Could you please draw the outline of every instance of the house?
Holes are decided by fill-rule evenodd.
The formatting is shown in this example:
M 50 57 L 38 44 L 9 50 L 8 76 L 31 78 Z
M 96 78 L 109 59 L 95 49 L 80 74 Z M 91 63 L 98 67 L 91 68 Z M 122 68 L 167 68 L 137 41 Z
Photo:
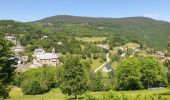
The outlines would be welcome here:
M 46 52 L 41 48 L 37 48 L 39 49 L 35 49 L 34 52 L 34 54 L 37 56 L 42 55 Z
M 121 60 L 122 59 L 126 58 L 126 53 L 122 53 L 120 56 Z
M 169 60 L 170 62 L 170 57 L 165 57 L 164 60 Z
M 16 43 L 16 37 L 13 35 L 9 36 L 5 36 L 5 39 L 10 41 L 14 43 Z
M 140 49 L 138 48 L 132 48 L 133 52 L 133 54 L 141 52 L 140 51 Z
M 63 43 L 61 42 L 57 42 L 58 45 L 63 45 Z
M 41 40 L 46 39 L 48 39 L 48 36 L 43 36 L 42 35 Z
M 22 64 L 26 64 L 28 59 L 28 56 L 23 56 L 19 54 L 16 54 L 16 58 L 18 59 L 18 65 Z
M 15 36 L 11 35 L 13 36 L 5 36 L 5 39 L 9 40 L 10 41 L 11 41 L 15 40 Z
M 112 71 L 112 67 L 107 65 L 103 68 L 104 73 L 105 72 L 111 72 Z
M 51 53 L 47 53 L 41 48 L 36 49 L 34 51 L 35 59 L 33 60 L 33 64 L 36 66 L 40 67 L 43 66 L 55 66 L 59 64 L 59 58 L 58 60 L 59 57 L 57 53 L 56 54 L 54 49 L 55 48 L 53 48 Z
M 100 45 L 102 44 L 98 45 L 98 47 L 109 50 L 109 45 Z

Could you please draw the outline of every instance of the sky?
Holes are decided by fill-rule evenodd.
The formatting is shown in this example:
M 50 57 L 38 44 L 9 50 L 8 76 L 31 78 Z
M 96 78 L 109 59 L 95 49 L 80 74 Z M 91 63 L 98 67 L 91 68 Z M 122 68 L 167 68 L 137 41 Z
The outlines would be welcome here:
M 0 20 L 8 19 L 13 20 L 25 22 L 38 20 L 44 18 L 51 16 L 58 15 L 72 15 L 79 16 L 98 17 L 102 17 L 117 18 L 128 17 L 141 16 L 153 18 L 159 20 L 169 21 L 170 23 L 170 0 L 0 0 Z

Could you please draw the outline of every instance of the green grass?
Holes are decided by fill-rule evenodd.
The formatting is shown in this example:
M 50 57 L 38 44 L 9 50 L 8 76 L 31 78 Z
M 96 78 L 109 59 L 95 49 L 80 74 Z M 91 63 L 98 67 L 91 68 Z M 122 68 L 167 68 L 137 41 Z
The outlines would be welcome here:
M 93 58 L 91 66 L 91 70 L 93 70 L 93 71 L 101 65 L 103 64 L 100 62 L 100 59 L 96 59 L 95 61 Z
M 68 97 L 61 93 L 62 92 L 58 89 L 53 89 L 47 93 L 46 94 L 34 95 L 23 95 L 20 88 L 16 87 L 12 87 L 14 88 L 11 90 L 9 94 L 10 96 L 9 100 L 62 100 L 66 98 L 66 97 Z
M 10 92 L 10 96 L 9 100 L 61 100 L 66 99 L 69 97 L 65 95 L 61 93 L 61 92 L 58 88 L 54 89 L 53 89 L 47 93 L 46 94 L 34 95 L 23 95 L 20 88 L 16 87 L 15 88 L 14 86 Z M 170 100 L 170 90 L 168 89 L 165 89 L 161 90 L 144 90 L 128 91 L 114 91 L 115 94 L 119 95 L 123 95 L 127 96 L 131 98 L 133 98 L 140 95 L 140 99 L 137 100 L 147 100 L 144 98 L 151 96 L 149 95 L 159 96 L 163 96 L 161 97 L 168 99 L 166 100 Z M 86 94 L 89 94 L 97 98 L 99 98 L 99 100 L 101 100 L 102 96 L 108 93 L 109 92 L 89 92 Z M 78 96 L 84 98 L 85 96 L 86 95 L 81 95 L 83 96 Z
M 106 39 L 108 37 L 90 37 L 92 38 L 88 37 L 84 37 L 80 38 L 81 37 L 76 37 L 77 40 L 80 40 L 85 42 L 89 42 L 102 41 Z
M 114 91 L 114 93 L 120 96 L 123 95 L 128 96 L 128 98 L 133 98 L 133 99 L 138 96 L 141 96 L 136 100 L 147 100 L 144 98 L 148 97 L 147 98 L 151 96 L 152 94 L 154 97 L 159 96 L 163 96 L 161 97 L 168 99 L 166 100 L 170 100 L 170 90 L 168 89 L 164 89 L 162 90 L 142 90 L 128 91 Z M 89 94 L 97 98 L 102 98 L 102 96 L 107 94 L 109 92 L 90 92 Z
M 128 48 L 126 47 L 132 48 L 136 48 L 141 46 L 137 43 L 129 42 L 130 43 L 125 43 L 127 44 L 123 45 L 119 47 Z

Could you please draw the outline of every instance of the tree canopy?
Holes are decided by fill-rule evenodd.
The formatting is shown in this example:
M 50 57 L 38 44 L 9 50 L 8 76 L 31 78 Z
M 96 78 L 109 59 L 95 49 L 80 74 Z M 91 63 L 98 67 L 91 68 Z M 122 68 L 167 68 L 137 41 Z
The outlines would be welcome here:
M 132 57 L 133 58 L 128 58 L 119 62 L 116 71 L 116 77 L 117 81 L 116 86 L 117 90 L 129 90 L 146 89 L 152 87 L 156 87 L 167 86 L 168 84 L 167 80 L 167 76 L 166 69 L 161 65 L 153 58 L 148 57 L 144 58 L 140 58 Z
M 13 77 L 15 73 L 14 71 L 15 69 L 14 65 L 17 63 L 16 58 L 15 60 L 14 55 L 10 49 L 10 48 L 12 45 L 12 43 L 6 40 L 0 35 L 0 98 L 4 98 L 8 97 L 8 93 L 9 89 L 8 86 L 13 79 Z
M 75 95 L 75 99 L 76 99 L 78 94 L 82 94 L 86 91 L 88 90 L 87 77 L 86 79 L 85 71 L 82 64 L 81 64 L 79 59 L 75 57 L 71 56 L 70 55 L 64 63 L 64 67 L 62 76 L 63 80 L 62 78 L 62 83 L 60 87 L 60 88 L 64 94 L 71 95 Z

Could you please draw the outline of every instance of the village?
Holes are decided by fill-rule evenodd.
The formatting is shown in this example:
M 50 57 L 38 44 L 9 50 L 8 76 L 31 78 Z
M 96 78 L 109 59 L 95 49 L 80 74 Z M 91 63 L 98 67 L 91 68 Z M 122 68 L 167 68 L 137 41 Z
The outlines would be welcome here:
M 59 65 L 59 54 L 55 52 L 55 51 L 54 47 L 51 52 L 46 52 L 42 49 L 44 48 L 39 48 L 35 49 L 33 55 L 32 54 L 33 58 L 34 59 L 30 62 L 32 63 L 28 63 L 28 55 L 24 56 L 21 54 L 23 53 L 25 48 L 24 47 L 20 45 L 20 41 L 17 41 L 15 36 L 6 36 L 5 38 L 10 41 L 14 43 L 15 45 L 12 49 L 13 52 L 14 50 L 17 59 L 18 59 L 17 69 L 15 69 L 19 72 L 22 72 L 27 70 L 31 68 L 35 68 L 49 66 L 55 66 Z M 47 36 L 44 36 L 40 39 L 47 39 Z
M 0 19 L 0 100 L 170 100 L 170 16 L 169 12 L 170 8 L 170 0 L 50 0 L 2 0 L 0 4 L 0 10 L 1 14 Z
M 14 43 L 15 45 L 14 47 L 13 45 L 12 51 L 14 51 L 17 59 L 18 59 L 18 63 L 16 66 L 16 71 L 19 72 L 23 72 L 29 69 L 36 68 L 51 66 L 58 66 L 63 64 L 59 61 L 59 59 L 62 55 L 61 53 L 57 53 L 54 48 L 50 51 L 52 52 L 47 52 L 42 48 L 41 47 L 34 49 L 34 50 L 31 56 L 33 57 L 32 61 L 28 62 L 28 55 L 22 55 L 25 50 L 24 45 L 23 47 L 20 43 L 20 41 L 17 41 L 15 36 L 13 35 L 9 36 L 5 36 L 5 39 L 10 41 Z M 170 60 L 170 57 L 167 57 L 165 54 L 165 52 L 160 51 L 149 48 L 148 48 L 145 50 L 141 50 L 139 45 L 135 46 L 124 45 L 126 46 L 116 47 L 112 50 L 110 50 L 110 52 L 106 54 L 106 61 L 99 65 L 96 65 L 94 72 L 98 72 L 97 71 L 102 69 L 103 72 L 107 72 L 107 73 L 112 71 L 112 68 L 114 68 L 114 66 L 110 65 L 109 64 L 110 61 L 118 61 L 114 59 L 124 59 L 127 57 L 132 57 L 136 54 L 138 54 L 144 56 L 148 56 L 148 54 L 151 56 L 163 61 L 168 60 Z M 100 48 L 104 49 L 109 50 L 109 45 L 105 44 L 98 44 L 97 47 Z M 115 53 L 117 54 L 116 58 L 109 58 L 111 53 Z M 47 39 L 48 39 L 48 36 L 42 36 L 40 39 L 42 40 Z M 61 42 L 57 42 L 58 45 L 63 45 L 63 43 Z

